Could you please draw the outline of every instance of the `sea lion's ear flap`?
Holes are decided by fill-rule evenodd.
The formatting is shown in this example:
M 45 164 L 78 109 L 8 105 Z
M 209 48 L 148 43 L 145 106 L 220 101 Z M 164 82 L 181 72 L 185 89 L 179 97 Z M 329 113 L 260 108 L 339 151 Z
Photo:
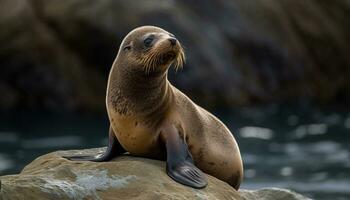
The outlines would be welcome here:
M 123 47 L 123 51 L 125 51 L 130 50 L 132 46 L 132 42 L 130 42 L 130 43 L 126 45 Z

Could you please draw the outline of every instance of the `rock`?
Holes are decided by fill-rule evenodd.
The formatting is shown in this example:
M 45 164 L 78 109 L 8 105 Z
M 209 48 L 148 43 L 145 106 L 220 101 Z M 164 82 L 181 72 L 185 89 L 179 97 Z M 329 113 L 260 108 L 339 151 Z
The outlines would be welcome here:
M 5 200 L 39 199 L 54 200 L 59 199 L 63 200 L 68 199 L 136 199 L 144 200 L 159 199 L 174 199 L 172 200 L 195 199 L 201 200 L 210 199 L 228 199 L 235 200 L 246 199 L 275 200 L 279 199 L 287 200 L 308 199 L 288 190 L 273 188 L 269 188 L 255 191 L 243 190 L 237 192 L 229 185 L 213 177 L 208 176 L 208 186 L 204 189 L 198 190 L 179 184 L 166 175 L 165 168 L 165 162 L 136 157 L 128 155 L 122 156 L 111 161 L 102 163 L 69 161 L 63 158 L 62 155 L 85 154 L 95 154 L 103 152 L 104 148 L 97 149 L 62 151 L 58 151 L 39 157 L 25 167 L 21 173 L 17 175 L 9 175 L 0 177 L 1 184 L 0 199 Z
M 0 93 L 7 95 L 0 99 L 0 108 L 41 107 L 60 111 L 64 108 L 71 110 L 83 109 L 88 110 L 103 110 L 106 81 L 109 69 L 116 55 L 119 44 L 127 32 L 140 25 L 150 24 L 163 27 L 176 35 L 184 45 L 188 59 L 183 71 L 174 76 L 172 72 L 170 78 L 174 84 L 190 96 L 197 102 L 206 107 L 221 105 L 231 106 L 261 102 L 305 101 L 310 99 L 316 102 L 347 102 L 350 98 L 350 83 L 347 79 L 350 75 L 350 47 L 348 19 L 350 14 L 350 4 L 344 0 L 324 1 L 296 1 L 292 0 L 278 1 L 252 0 L 253 1 L 225 0 L 220 1 L 210 0 L 203 1 L 199 4 L 194 1 L 182 0 L 146 0 L 141 3 L 122 0 L 89 1 L 83 0 L 64 1 L 56 0 L 2 0 L 0 8 L 0 63 L 1 67 L 0 80 Z

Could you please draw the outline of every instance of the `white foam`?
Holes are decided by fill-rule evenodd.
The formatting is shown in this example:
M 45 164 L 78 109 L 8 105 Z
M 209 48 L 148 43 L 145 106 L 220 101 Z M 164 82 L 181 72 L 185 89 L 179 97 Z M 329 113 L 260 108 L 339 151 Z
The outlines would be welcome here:
M 273 131 L 271 129 L 259 127 L 249 126 L 248 126 L 241 128 L 239 131 L 240 135 L 245 138 L 255 138 L 267 140 L 271 139 L 273 136 Z

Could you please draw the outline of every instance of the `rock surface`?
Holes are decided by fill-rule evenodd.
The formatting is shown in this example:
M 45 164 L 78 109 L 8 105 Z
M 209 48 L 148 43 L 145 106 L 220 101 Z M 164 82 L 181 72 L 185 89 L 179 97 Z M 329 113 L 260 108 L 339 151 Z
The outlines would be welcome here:
M 204 107 L 223 105 L 230 106 L 260 102 L 298 101 L 311 99 L 320 102 L 346 101 L 350 99 L 350 83 L 347 79 L 350 75 L 350 29 L 348 23 L 350 12 L 350 1 L 338 0 L 329 1 L 321 0 L 298 1 L 292 0 L 275 1 L 259 0 L 246 1 L 236 0 L 205 0 L 199 4 L 192 0 L 146 0 L 141 2 L 124 0 L 73 0 L 69 1 L 53 0 L 2 0 L 0 7 L 0 63 L 1 67 L 0 80 L 0 93 L 5 95 L 0 101 L 0 108 L 45 108 L 55 110 L 74 110 L 78 109 L 97 110 L 104 110 L 104 101 L 106 81 L 109 69 L 116 55 L 120 42 L 127 32 L 140 25 L 150 24 L 163 27 L 176 35 L 185 46 L 188 60 L 183 71 L 170 77 L 177 86 Z
M 103 200 L 114 199 L 137 199 L 142 200 L 165 199 L 182 200 L 186 199 L 191 200 L 208 200 L 213 199 L 226 200 L 253 200 L 257 199 L 262 200 L 303 200 L 307 198 L 288 190 L 275 188 L 268 188 L 254 191 L 244 190 L 237 192 L 229 185 L 213 177 L 208 176 L 208 186 L 204 189 L 199 190 L 190 188 L 177 183 L 166 175 L 164 162 L 126 155 L 109 162 L 102 163 L 69 161 L 61 157 L 62 155 L 85 154 L 96 154 L 104 151 L 104 147 L 97 149 L 64 151 L 58 151 L 40 157 L 35 160 L 24 168 L 20 174 L 4 176 L 0 177 L 1 184 L 0 199 L 5 200 L 32 200 L 37 199 L 54 200 L 59 199 L 63 200 L 70 199 L 99 199 Z

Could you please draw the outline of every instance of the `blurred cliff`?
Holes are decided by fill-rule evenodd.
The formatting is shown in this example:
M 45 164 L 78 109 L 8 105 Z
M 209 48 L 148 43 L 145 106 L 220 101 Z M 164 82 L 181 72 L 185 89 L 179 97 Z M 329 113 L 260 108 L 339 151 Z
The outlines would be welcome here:
M 271 102 L 297 102 L 344 103 L 350 100 L 350 23 L 350 2 L 342 0 L 311 0 L 305 1 L 283 0 L 279 1 L 265 0 L 244 1 L 234 0 L 204 0 L 200 1 L 188 0 L 148 0 L 140 1 L 118 0 L 72 0 L 68 1 L 56 0 L 0 0 L 0 95 L 0 109 L 46 109 L 54 111 L 74 111 L 78 110 L 97 111 L 104 110 L 105 88 L 109 69 L 117 53 L 121 40 L 132 29 L 141 25 L 154 25 L 159 26 L 175 34 L 185 47 L 187 60 L 184 70 L 176 74 L 172 71 L 169 79 L 179 88 L 201 105 L 208 107 L 220 105 L 231 107 L 241 105 Z

